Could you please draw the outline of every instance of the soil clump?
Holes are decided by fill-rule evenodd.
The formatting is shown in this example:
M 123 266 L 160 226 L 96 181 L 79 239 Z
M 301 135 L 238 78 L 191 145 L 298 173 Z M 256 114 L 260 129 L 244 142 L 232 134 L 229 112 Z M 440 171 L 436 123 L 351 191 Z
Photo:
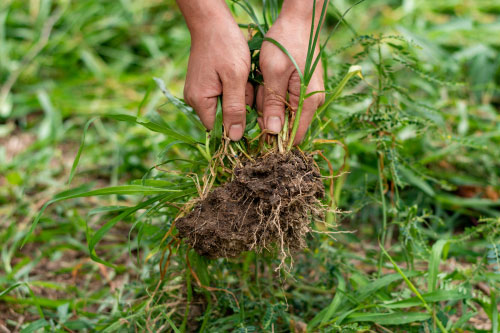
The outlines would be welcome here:
M 254 250 L 259 251 L 277 249 L 284 256 L 305 246 L 305 236 L 310 230 L 311 219 L 323 219 L 324 209 L 319 201 L 324 195 L 325 190 L 320 173 L 311 155 L 295 150 L 284 154 L 275 152 L 260 157 L 253 161 L 249 160 L 244 161 L 233 169 L 233 180 L 212 190 L 204 199 L 199 201 L 189 213 L 176 221 L 176 226 L 181 237 L 201 255 L 211 258 L 228 257 L 235 257 L 244 251 Z

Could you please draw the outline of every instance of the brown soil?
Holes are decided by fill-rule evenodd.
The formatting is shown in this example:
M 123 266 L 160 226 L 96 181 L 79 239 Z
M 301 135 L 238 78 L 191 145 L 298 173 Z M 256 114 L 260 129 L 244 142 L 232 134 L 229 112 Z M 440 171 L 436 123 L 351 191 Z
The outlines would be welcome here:
M 234 176 L 233 180 L 213 190 L 185 216 L 178 219 L 176 225 L 180 236 L 201 255 L 213 258 L 238 256 L 241 252 L 251 250 L 271 250 L 276 247 L 283 256 L 305 246 L 305 236 L 310 230 L 311 219 L 323 219 L 323 209 L 318 200 L 324 196 L 324 187 L 320 173 L 311 155 L 305 155 L 297 150 L 286 154 L 271 153 L 252 161 L 248 160 L 233 169 Z

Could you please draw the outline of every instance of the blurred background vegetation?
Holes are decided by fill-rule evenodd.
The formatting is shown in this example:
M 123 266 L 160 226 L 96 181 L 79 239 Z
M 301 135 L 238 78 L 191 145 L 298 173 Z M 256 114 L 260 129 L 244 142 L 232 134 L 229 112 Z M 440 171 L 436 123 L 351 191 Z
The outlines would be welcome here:
M 0 3 L 0 332 L 49 330 L 54 331 L 148 331 L 298 331 L 401 331 L 430 332 L 444 329 L 498 332 L 500 268 L 500 2 L 493 0 L 371 0 L 354 7 L 331 39 L 323 60 L 328 70 L 326 84 L 331 90 L 352 65 L 362 65 L 364 78 L 352 81 L 341 99 L 332 105 L 310 129 L 320 138 L 340 140 L 348 149 L 346 172 L 336 179 L 335 200 L 343 213 L 337 215 L 338 229 L 353 233 L 310 237 L 309 248 L 296 256 L 291 272 L 274 272 L 275 259 L 250 253 L 237 260 L 206 261 L 191 254 L 194 268 L 201 267 L 210 286 L 226 290 L 205 290 L 190 279 L 186 248 L 174 250 L 165 281 L 160 284 L 161 241 L 175 216 L 174 210 L 131 216 L 115 225 L 98 245 L 97 254 L 117 265 L 117 270 L 91 261 L 85 237 L 123 206 L 136 205 L 138 197 L 118 195 L 70 200 L 50 206 L 26 245 L 19 249 L 33 219 L 47 200 L 69 188 L 67 181 L 87 120 L 99 114 L 159 115 L 170 127 L 204 141 L 205 133 L 172 103 L 168 103 L 151 78 L 162 78 L 173 95 L 181 97 L 191 37 L 173 0 L 114 1 L 4 0 Z M 98 118 L 86 134 L 86 143 L 72 187 L 85 184 L 100 187 L 132 183 L 166 158 L 197 160 L 196 152 L 174 144 L 172 138 L 130 124 Z M 344 151 L 340 146 L 306 144 L 306 148 L 323 150 L 337 171 L 343 163 Z M 336 0 L 330 5 L 324 31 L 330 31 L 340 16 L 354 1 Z M 167 166 L 169 170 L 203 172 L 203 165 L 178 162 Z M 231 3 L 239 24 L 250 21 L 241 8 Z M 393 260 L 381 252 L 380 240 Z M 318 160 L 324 171 L 328 165 Z

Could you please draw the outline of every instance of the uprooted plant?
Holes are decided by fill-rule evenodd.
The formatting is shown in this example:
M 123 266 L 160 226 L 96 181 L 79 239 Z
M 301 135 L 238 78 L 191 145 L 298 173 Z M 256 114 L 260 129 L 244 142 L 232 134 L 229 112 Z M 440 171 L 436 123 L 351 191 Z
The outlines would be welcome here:
M 293 64 L 300 78 L 300 94 L 296 110 L 286 101 L 285 121 L 282 131 L 276 135 L 268 134 L 265 130 L 253 137 L 248 137 L 240 143 L 231 143 L 223 136 L 212 158 L 205 179 L 206 186 L 199 192 L 200 196 L 185 207 L 176 221 L 176 226 L 181 237 L 200 254 L 211 258 L 234 257 L 245 251 L 253 250 L 260 251 L 277 249 L 282 261 L 293 251 L 305 247 L 305 235 L 311 231 L 310 226 L 312 219 L 323 223 L 325 214 L 330 207 L 321 203 L 325 191 L 322 178 L 318 167 L 314 161 L 312 152 L 304 152 L 293 146 L 298 129 L 305 100 L 318 92 L 305 93 L 320 60 L 321 52 L 315 56 L 315 52 L 319 43 L 319 32 L 325 16 L 328 1 L 324 1 L 318 24 L 315 28 L 316 5 L 313 1 L 313 14 L 306 62 L 303 72 L 289 53 L 278 41 L 264 36 L 267 26 L 255 21 L 256 33 L 251 35 L 253 70 L 249 77 L 256 83 L 260 84 L 258 60 L 258 51 L 263 42 L 271 42 L 285 53 Z M 354 66 L 348 73 L 322 107 L 317 111 L 318 115 L 339 95 L 345 85 L 352 76 L 360 74 L 360 68 Z M 206 141 L 219 140 L 218 133 L 222 132 L 220 118 L 217 125 Z M 255 125 L 256 111 L 248 107 L 250 122 L 248 128 Z M 255 18 L 252 7 L 245 3 L 237 2 L 248 12 L 251 17 Z M 217 179 L 222 185 L 212 190 L 212 186 Z M 229 180 L 220 182 L 222 178 Z

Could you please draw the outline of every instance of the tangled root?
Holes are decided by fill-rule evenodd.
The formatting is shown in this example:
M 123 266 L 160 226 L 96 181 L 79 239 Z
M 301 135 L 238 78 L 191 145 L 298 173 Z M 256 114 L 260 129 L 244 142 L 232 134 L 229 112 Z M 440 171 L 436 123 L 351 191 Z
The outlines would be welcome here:
M 319 201 L 324 195 L 325 191 L 320 173 L 311 156 L 295 150 L 285 154 L 271 153 L 252 161 L 247 160 L 233 170 L 234 176 L 233 180 L 211 191 L 204 200 L 200 201 L 191 212 L 177 220 L 176 225 L 180 236 L 201 255 L 211 258 L 228 257 L 235 257 L 244 251 L 254 250 L 259 251 L 277 248 L 283 258 L 289 253 L 305 247 L 305 236 L 310 230 L 311 219 L 323 219 L 324 211 Z

